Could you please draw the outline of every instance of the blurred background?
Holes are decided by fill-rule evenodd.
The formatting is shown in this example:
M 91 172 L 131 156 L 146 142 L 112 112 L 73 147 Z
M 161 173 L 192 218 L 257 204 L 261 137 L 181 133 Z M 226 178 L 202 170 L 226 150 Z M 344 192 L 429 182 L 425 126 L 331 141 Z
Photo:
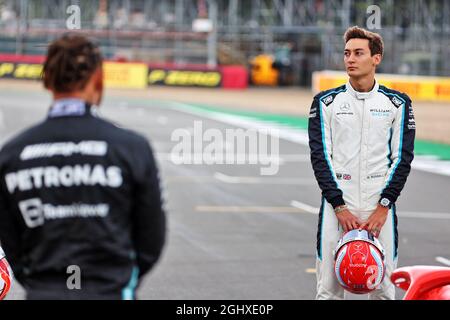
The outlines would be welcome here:
M 103 66 L 106 87 L 105 98 L 100 109 L 102 116 L 137 131 L 150 139 L 161 170 L 169 219 L 169 239 L 161 261 L 139 289 L 141 299 L 313 299 L 315 295 L 315 254 L 317 219 L 321 198 L 310 164 L 307 132 L 308 116 L 314 93 L 340 85 L 348 81 L 343 66 L 343 34 L 349 26 L 358 25 L 379 33 L 384 37 L 385 53 L 376 77 L 378 81 L 393 89 L 407 93 L 412 98 L 417 127 L 413 168 L 398 203 L 399 229 L 399 266 L 418 265 L 450 265 L 450 210 L 448 204 L 450 183 L 450 0 L 179 0 L 0 0 L 0 143 L 45 117 L 51 98 L 39 82 L 47 46 L 52 40 L 66 32 L 78 32 L 89 36 L 99 43 L 106 60 Z M 177 164 L 170 160 L 177 141 L 172 136 L 179 128 L 195 135 L 194 121 L 200 121 L 203 129 L 219 130 L 224 136 L 228 129 L 268 129 L 278 131 L 279 150 L 269 158 L 280 166 L 274 176 L 260 176 L 261 163 L 229 164 Z M 8 299 L 23 299 L 23 291 L 15 281 Z M 234 146 L 224 140 L 223 153 L 235 155 Z M 245 156 L 258 158 L 251 147 L 246 145 Z M 193 150 L 193 156 L 203 156 L 203 150 Z M 405 293 L 397 289 L 397 299 Z
M 267 70 L 260 80 L 256 74 L 254 84 L 261 84 L 310 86 L 312 72 L 319 70 L 342 70 L 342 36 L 346 28 L 353 25 L 365 26 L 372 13 L 367 7 L 374 4 L 380 8 L 380 29 L 375 31 L 383 35 L 386 49 L 385 58 L 379 72 L 400 74 L 446 76 L 450 73 L 450 2 L 442 0 L 391 0 L 372 1 L 352 0 L 170 0 L 163 1 L 149 0 L 81 0 L 77 1 L 47 0 L 0 0 L 0 52 L 28 55 L 41 55 L 45 53 L 45 44 L 59 34 L 67 31 L 67 8 L 71 5 L 79 5 L 82 32 L 89 33 L 99 41 L 107 58 L 112 60 L 160 63 L 171 63 L 181 66 L 188 64 L 201 64 L 211 67 L 230 65 L 244 66 L 250 70 L 253 61 L 255 72 L 268 67 L 275 69 L 276 77 Z

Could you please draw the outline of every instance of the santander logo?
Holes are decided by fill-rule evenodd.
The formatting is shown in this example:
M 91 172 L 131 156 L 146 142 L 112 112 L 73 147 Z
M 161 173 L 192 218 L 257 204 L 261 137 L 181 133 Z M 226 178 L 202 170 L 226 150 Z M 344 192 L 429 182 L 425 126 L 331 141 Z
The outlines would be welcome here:
M 367 256 L 363 253 L 364 244 L 360 243 L 352 243 L 351 246 L 351 250 L 349 250 L 350 263 L 349 264 L 350 267 L 366 267 L 367 265 Z

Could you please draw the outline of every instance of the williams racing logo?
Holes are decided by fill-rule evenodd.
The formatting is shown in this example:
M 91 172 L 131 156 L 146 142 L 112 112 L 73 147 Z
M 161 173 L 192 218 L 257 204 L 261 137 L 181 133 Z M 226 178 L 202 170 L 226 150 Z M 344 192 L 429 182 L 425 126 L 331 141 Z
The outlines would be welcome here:
M 389 117 L 391 115 L 392 111 L 389 109 L 376 108 L 372 108 L 371 107 L 370 112 L 373 117 Z

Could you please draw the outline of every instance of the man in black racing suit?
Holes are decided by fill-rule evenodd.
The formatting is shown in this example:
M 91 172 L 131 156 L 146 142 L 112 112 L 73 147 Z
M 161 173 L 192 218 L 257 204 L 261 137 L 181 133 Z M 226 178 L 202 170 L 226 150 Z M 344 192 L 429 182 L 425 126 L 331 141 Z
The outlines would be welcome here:
M 163 208 L 157 167 L 147 138 L 128 130 L 122 129 L 96 115 L 95 106 L 100 104 L 103 87 L 102 57 L 97 46 L 84 37 L 77 35 L 66 35 L 50 44 L 44 67 L 43 79 L 45 87 L 53 93 L 54 101 L 45 120 L 18 135 L 4 145 L 0 153 L 0 241 L 16 278 L 23 286 L 29 299 L 134 299 L 136 289 L 142 278 L 157 262 L 164 246 L 166 233 L 166 220 Z

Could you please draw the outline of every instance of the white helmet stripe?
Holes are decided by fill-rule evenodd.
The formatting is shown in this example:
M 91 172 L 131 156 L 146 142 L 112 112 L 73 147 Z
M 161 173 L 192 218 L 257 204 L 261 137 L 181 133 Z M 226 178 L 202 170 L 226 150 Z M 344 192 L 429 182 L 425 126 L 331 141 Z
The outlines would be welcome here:
M 347 251 L 347 247 L 345 247 L 339 252 L 335 265 L 335 273 L 338 280 L 341 285 L 345 287 L 348 287 L 341 278 L 340 273 L 340 266 L 345 256 Z
M 378 269 L 377 280 L 376 278 L 375 286 L 377 286 L 382 282 L 384 273 L 383 264 L 381 259 L 380 258 L 380 254 L 377 250 L 370 246 L 370 252 L 375 261 L 376 261 Z

